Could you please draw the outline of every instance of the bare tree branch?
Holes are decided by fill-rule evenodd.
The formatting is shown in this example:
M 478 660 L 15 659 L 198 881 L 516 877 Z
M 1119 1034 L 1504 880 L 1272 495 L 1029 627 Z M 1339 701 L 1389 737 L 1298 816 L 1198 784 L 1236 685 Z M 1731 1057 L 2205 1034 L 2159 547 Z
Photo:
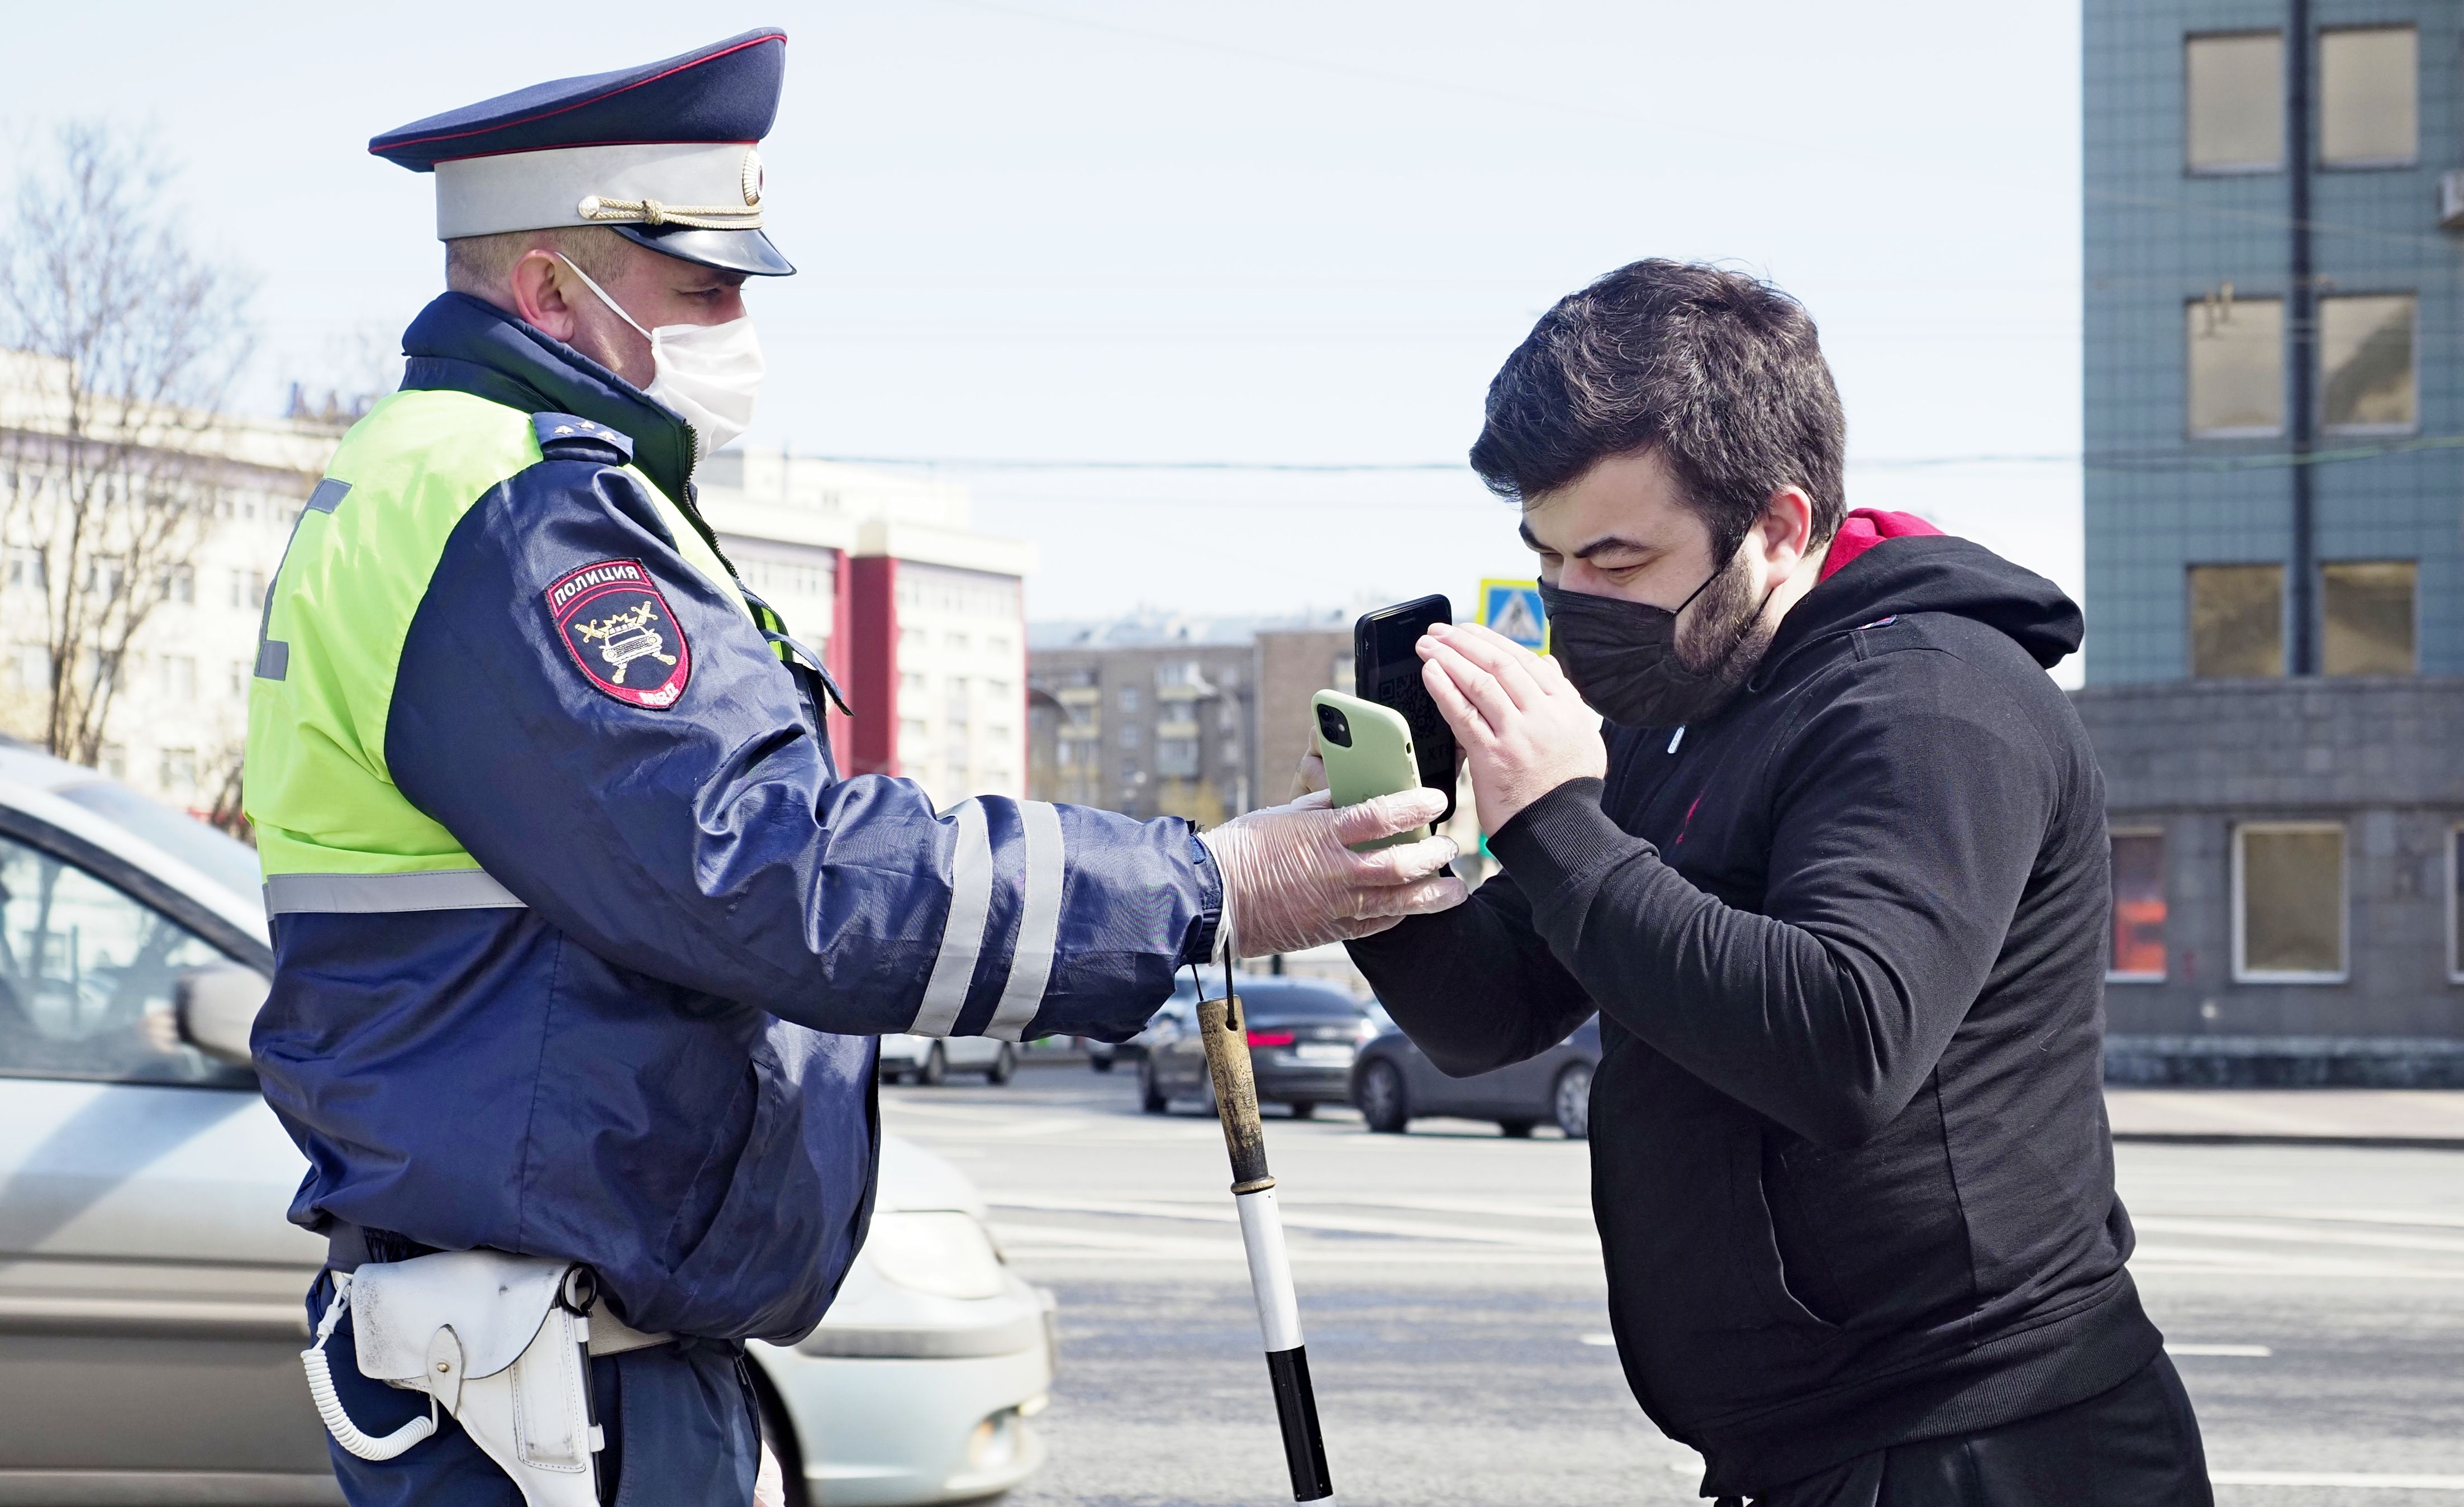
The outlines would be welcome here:
M 55 754 L 89 765 L 98 761 L 133 642 L 159 606 L 193 582 L 195 554 L 231 491 L 232 468 L 220 413 L 249 352 L 246 279 L 199 254 L 168 201 L 161 155 L 99 124 L 73 123 L 58 130 L 51 158 L 22 173 L 12 212 L 0 232 L 0 348 L 33 356 L 15 359 L 17 422 L 1 425 L 0 534 L 13 553 L 0 579 L 10 619 L 27 621 L 30 593 L 39 598 L 47 663 L 18 672 L 40 671 L 38 737 Z

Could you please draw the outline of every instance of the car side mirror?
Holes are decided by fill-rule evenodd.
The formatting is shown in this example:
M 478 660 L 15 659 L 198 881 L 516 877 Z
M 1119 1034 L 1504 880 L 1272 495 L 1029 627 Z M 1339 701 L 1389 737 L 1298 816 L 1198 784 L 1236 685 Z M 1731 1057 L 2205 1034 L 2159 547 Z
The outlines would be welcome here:
M 233 964 L 209 965 L 183 972 L 174 986 L 174 1014 L 179 1039 L 217 1061 L 243 1067 L 251 1066 L 250 1038 L 255 1017 L 270 993 L 270 981 L 253 969 Z

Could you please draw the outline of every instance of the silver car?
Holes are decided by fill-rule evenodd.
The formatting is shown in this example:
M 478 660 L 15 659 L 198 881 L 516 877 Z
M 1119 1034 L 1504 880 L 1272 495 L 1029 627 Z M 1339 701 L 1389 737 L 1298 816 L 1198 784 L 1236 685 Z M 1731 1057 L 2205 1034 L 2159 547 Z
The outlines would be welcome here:
M 12 745 L 0 748 L 0 1503 L 340 1502 L 297 1357 L 308 1339 L 303 1301 L 325 1243 L 283 1219 L 306 1164 L 257 1093 L 253 1075 L 185 1044 L 181 1020 L 236 998 L 243 1025 L 273 964 L 253 852 L 82 767 Z M 888 1136 L 873 1230 L 826 1321 L 800 1345 L 751 1347 L 769 1430 L 797 1499 L 843 1503 L 938 1503 L 997 1496 L 1036 1471 L 1045 1448 L 1026 1420 L 1044 1407 L 1053 1363 L 1050 1300 L 1010 1271 L 985 1226 L 981 1198 L 949 1163 Z
M 936 1038 L 906 1033 L 883 1035 L 880 1044 L 879 1072 L 884 1082 L 909 1081 L 938 1087 L 951 1073 L 981 1074 L 987 1082 L 996 1085 L 1009 1083 L 1017 1065 L 1017 1051 L 1010 1042 L 981 1035 Z

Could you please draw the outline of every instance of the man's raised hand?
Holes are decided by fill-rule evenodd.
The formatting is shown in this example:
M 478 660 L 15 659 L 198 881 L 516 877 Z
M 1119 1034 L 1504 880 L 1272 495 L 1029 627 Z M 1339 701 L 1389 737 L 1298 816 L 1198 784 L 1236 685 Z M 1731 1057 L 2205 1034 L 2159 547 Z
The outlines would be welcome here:
M 1493 834 L 1542 795 L 1572 780 L 1604 776 L 1607 757 L 1598 715 L 1584 703 L 1554 660 L 1535 654 L 1484 626 L 1435 625 L 1419 643 L 1424 683 L 1465 755 L 1483 829 Z

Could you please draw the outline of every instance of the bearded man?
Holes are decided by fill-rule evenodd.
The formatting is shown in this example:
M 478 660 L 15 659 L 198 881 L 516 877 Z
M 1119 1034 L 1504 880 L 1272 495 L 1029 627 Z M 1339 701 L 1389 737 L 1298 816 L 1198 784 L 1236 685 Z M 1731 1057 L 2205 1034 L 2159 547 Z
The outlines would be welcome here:
M 1522 538 L 1538 553 L 1555 653 L 1544 659 L 1480 627 L 1435 628 L 1421 645 L 1426 684 L 1456 733 L 1501 873 L 1462 906 L 1349 944 L 1393 1017 L 1443 1071 L 1465 1075 L 1536 1055 L 1597 1010 L 1603 1047 L 1589 1120 L 1613 1321 L 1629 1384 L 1656 1424 L 1706 1456 L 1705 1495 L 1785 1507 L 2209 1503 L 2196 1419 L 2135 1292 L 2100 1084 L 2110 860 L 2101 775 L 2080 723 L 2044 671 L 2079 646 L 2081 614 L 2052 583 L 1908 516 L 1844 509 L 1842 409 L 1806 311 L 1768 284 L 1710 267 L 1646 260 L 1615 272 L 1551 309 L 1495 377 L 1472 463 L 1494 491 L 1522 504 Z

